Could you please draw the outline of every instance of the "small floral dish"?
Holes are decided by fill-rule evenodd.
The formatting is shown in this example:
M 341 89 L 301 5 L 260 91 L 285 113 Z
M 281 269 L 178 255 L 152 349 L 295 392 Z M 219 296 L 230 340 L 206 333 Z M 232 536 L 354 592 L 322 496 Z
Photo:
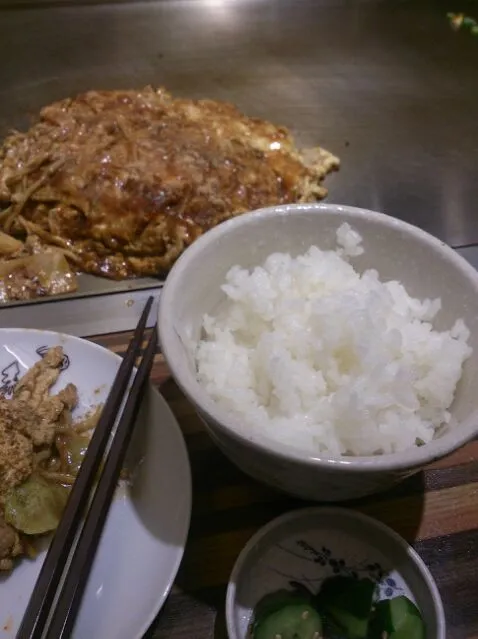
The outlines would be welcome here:
M 335 576 L 351 577 L 359 580 L 368 579 L 374 583 L 376 601 L 390 600 L 396 597 L 408 598 L 420 611 L 426 630 L 426 639 L 445 639 L 446 631 L 443 607 L 437 587 L 428 569 L 413 548 L 399 535 L 383 524 L 357 512 L 348 509 L 319 507 L 297 510 L 277 518 L 258 531 L 248 542 L 238 557 L 229 581 L 226 600 L 226 616 L 229 639 L 249 639 L 253 636 L 251 629 L 256 607 L 266 596 L 277 592 L 301 590 L 316 595 L 326 580 Z

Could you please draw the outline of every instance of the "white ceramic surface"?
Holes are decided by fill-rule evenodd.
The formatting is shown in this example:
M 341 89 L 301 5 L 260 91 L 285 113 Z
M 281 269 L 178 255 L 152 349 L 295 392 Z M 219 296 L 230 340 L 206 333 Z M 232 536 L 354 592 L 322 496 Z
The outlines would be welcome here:
M 308 508 L 287 513 L 267 524 L 252 537 L 239 555 L 230 577 L 226 599 L 226 617 L 229 639 L 246 639 L 254 608 L 262 597 L 281 589 L 292 589 L 291 582 L 300 583 L 315 594 L 325 579 L 337 574 L 371 578 L 378 585 L 379 599 L 389 599 L 403 594 L 413 600 L 420 609 L 427 628 L 427 639 L 445 639 L 446 632 L 444 611 L 437 587 L 429 571 L 416 552 L 396 533 L 381 523 L 354 511 L 336 508 Z
M 233 462 L 250 475 L 288 493 L 308 499 L 334 501 L 358 497 L 383 490 L 464 444 L 478 433 L 478 395 L 474 384 L 478 374 L 478 273 L 447 245 L 414 226 L 382 214 L 352 207 L 320 203 L 273 207 L 237 217 L 220 225 L 195 241 L 178 260 L 168 276 L 161 295 L 159 314 L 159 333 L 163 352 L 174 378 L 201 415 L 214 441 Z M 437 329 L 450 328 L 458 317 L 463 317 L 471 333 L 470 344 L 474 350 L 465 367 L 451 412 L 460 425 L 426 445 L 401 453 L 371 457 L 318 458 L 257 434 L 240 434 L 241 423 L 211 399 L 197 382 L 192 345 L 199 339 L 203 315 L 214 310 L 224 297 L 220 287 L 230 266 L 237 264 L 247 268 L 259 264 L 273 251 L 283 251 L 297 255 L 315 244 L 324 249 L 336 247 L 336 229 L 346 221 L 362 235 L 365 253 L 353 262 L 358 270 L 377 268 L 382 279 L 399 279 L 413 296 L 442 298 L 442 309 L 434 323 Z
M 180 429 L 166 403 L 158 392 L 151 386 L 145 398 L 128 454 L 127 466 L 134 469 L 134 480 L 131 487 L 120 486 L 112 504 L 81 607 L 72 639 L 140 639 L 160 609 L 171 587 L 181 560 L 189 526 L 191 506 L 191 478 L 188 456 Z M 52 332 L 0 329 L 0 388 L 4 391 L 37 360 L 45 347 L 61 344 L 66 354 L 65 367 L 55 388 L 60 388 L 69 382 L 76 384 L 81 395 L 77 415 L 105 400 L 121 359 L 107 350 L 84 340 Z M 0 639 L 14 639 L 45 554 L 45 550 L 33 561 L 25 560 L 9 575 L 0 577 Z

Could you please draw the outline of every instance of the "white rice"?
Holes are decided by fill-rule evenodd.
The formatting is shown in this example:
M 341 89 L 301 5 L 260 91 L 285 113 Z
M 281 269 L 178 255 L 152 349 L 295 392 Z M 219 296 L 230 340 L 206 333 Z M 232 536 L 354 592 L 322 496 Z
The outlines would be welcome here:
M 401 451 L 430 441 L 438 429 L 450 423 L 450 408 L 465 359 L 472 353 L 468 345 L 469 331 L 460 318 L 449 331 L 439 332 L 433 329 L 432 321 L 440 309 L 442 301 L 412 299 L 399 281 L 380 282 L 378 273 L 371 269 L 359 275 L 349 260 L 363 252 L 360 235 L 345 223 L 337 230 L 337 251 L 323 251 L 315 246 L 296 258 L 280 253 L 270 255 L 263 265 L 248 271 L 236 265 L 229 270 L 223 288 L 228 300 L 217 315 L 204 317 L 203 334 L 196 351 L 198 380 L 219 404 L 240 418 L 245 433 L 259 433 L 309 453 L 366 455 Z

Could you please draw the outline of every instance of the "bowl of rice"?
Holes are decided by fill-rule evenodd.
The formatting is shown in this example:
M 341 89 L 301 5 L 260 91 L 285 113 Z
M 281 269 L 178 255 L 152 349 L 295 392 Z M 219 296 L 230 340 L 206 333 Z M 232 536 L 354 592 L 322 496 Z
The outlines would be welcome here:
M 382 214 L 353 207 L 320 203 L 288 205 L 263 209 L 226 221 L 194 242 L 174 265 L 162 290 L 159 313 L 159 331 L 162 350 L 176 382 L 195 407 L 212 438 L 228 458 L 249 475 L 287 493 L 307 499 L 334 501 L 354 498 L 383 490 L 465 444 L 478 433 L 478 395 L 473 384 L 478 372 L 478 272 L 446 244 L 414 226 Z

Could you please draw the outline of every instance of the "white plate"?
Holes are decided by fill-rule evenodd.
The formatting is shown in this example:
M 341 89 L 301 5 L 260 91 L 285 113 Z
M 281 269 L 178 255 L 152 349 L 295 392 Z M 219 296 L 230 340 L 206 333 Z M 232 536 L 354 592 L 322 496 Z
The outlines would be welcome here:
M 129 466 L 134 461 L 138 468 L 131 488 L 120 487 L 112 504 L 81 607 L 72 639 L 140 639 L 158 613 L 171 587 L 181 560 L 188 532 L 191 509 L 191 475 L 188 457 L 181 431 L 168 406 L 159 393 L 151 386 L 145 398 L 129 453 Z M 67 356 L 65 367 L 54 390 L 72 381 L 80 391 L 79 414 L 104 401 L 121 360 L 118 356 L 101 347 L 78 338 L 51 332 L 19 329 L 0 329 L 0 389 L 4 390 L 38 360 L 43 348 L 61 344 Z M 14 638 L 45 555 L 45 549 L 34 561 L 24 560 L 8 577 L 0 577 L 0 639 Z

